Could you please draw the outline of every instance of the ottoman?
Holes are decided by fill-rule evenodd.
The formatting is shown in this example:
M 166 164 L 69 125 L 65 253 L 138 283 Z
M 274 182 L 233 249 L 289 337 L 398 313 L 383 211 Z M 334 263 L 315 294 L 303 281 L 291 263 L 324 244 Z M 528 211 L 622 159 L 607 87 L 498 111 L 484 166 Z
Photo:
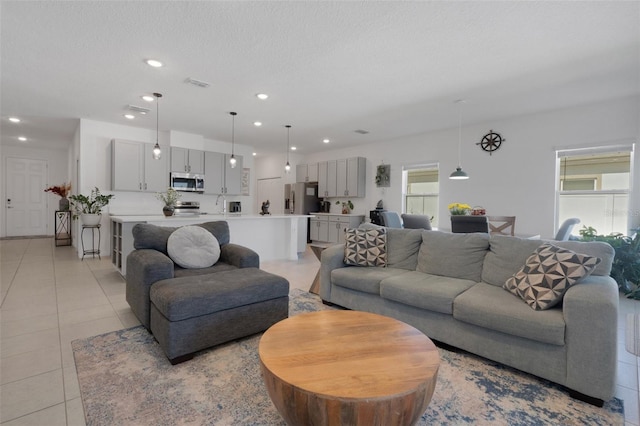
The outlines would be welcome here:
M 196 352 L 223 343 L 264 331 L 277 322 L 288 317 L 288 301 L 289 283 L 285 278 L 254 268 L 241 268 L 210 274 L 168 279 L 156 282 L 150 289 L 150 329 L 171 363 L 175 364 L 191 359 Z

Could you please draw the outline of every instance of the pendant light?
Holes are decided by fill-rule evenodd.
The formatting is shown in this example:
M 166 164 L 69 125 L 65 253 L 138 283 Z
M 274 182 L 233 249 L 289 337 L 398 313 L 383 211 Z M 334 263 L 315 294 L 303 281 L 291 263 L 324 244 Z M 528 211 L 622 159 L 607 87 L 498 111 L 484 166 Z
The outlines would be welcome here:
M 232 153 L 229 161 L 230 165 L 231 168 L 235 168 L 236 166 L 237 161 L 234 154 L 234 140 L 235 120 L 235 116 L 238 114 L 235 112 L 231 112 L 229 113 L 232 117 Z
M 290 172 L 291 168 L 289 160 L 289 155 L 290 147 L 289 143 L 290 143 L 289 139 L 290 135 L 290 131 L 291 125 L 287 125 L 285 126 L 287 129 L 287 161 L 285 167 L 285 172 L 288 173 Z
M 461 165 L 461 142 L 462 120 L 462 105 L 467 101 L 463 100 L 456 100 L 455 103 L 459 104 L 459 118 L 458 157 L 458 165 L 456 169 L 449 177 L 449 179 L 456 180 L 464 180 L 469 179 L 468 174 L 462 170 Z
M 162 94 L 158 93 L 153 93 L 153 95 L 156 99 L 156 109 L 157 113 L 156 128 L 156 142 L 152 152 L 153 158 L 153 159 L 158 160 L 161 158 L 161 153 L 162 155 L 161 149 L 159 145 L 159 100 L 162 96 Z

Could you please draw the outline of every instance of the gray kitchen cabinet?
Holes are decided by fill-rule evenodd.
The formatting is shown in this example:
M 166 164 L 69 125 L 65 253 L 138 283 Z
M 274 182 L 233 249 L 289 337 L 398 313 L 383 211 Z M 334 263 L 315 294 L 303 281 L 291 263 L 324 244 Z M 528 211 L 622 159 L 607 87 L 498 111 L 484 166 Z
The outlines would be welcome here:
M 318 182 L 318 163 L 311 164 L 300 164 L 296 166 L 296 182 Z
M 152 153 L 154 144 L 118 139 L 111 140 L 112 159 L 111 190 L 154 192 L 166 191 L 169 185 L 168 153 L 169 146 L 161 146 L 163 154 L 159 160 L 153 159 Z
M 171 147 L 171 171 L 176 172 L 181 172 L 197 174 L 201 174 L 205 173 L 204 166 L 205 161 L 204 156 L 204 151 L 175 147 Z
M 327 161 L 318 163 L 318 193 L 319 197 L 337 197 L 336 174 L 336 170 L 337 164 L 336 160 Z
M 356 157 L 352 158 L 337 160 L 336 183 L 336 192 L 338 197 L 349 197 L 360 198 L 365 197 L 366 191 L 366 159 L 363 157 Z
M 328 214 L 317 214 L 310 219 L 310 238 L 313 242 L 334 243 L 344 243 L 345 228 L 357 228 L 364 220 L 364 216 L 355 214 L 338 215 Z
M 241 187 L 243 163 L 243 157 L 239 155 L 234 156 L 237 160 L 235 168 L 231 168 L 229 161 L 231 155 L 217 152 L 204 151 L 205 161 L 205 194 L 220 194 L 237 195 L 241 194 Z

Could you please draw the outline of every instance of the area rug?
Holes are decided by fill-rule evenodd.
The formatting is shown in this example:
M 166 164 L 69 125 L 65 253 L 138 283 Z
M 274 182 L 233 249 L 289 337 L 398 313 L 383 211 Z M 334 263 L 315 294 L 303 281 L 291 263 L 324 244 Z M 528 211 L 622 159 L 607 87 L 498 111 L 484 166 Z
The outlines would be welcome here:
M 260 373 L 258 351 L 260 334 L 200 352 L 194 359 L 175 366 L 171 365 L 154 339 L 142 326 L 74 341 L 72 345 L 87 425 L 285 425 L 269 398 Z M 564 389 L 549 382 L 470 354 L 440 349 L 441 362 L 436 389 L 431 402 L 418 424 L 457 425 L 463 424 L 490 425 L 624 425 L 623 402 L 614 398 L 600 408 L 572 399 Z M 322 304 L 317 296 L 300 290 L 293 290 L 290 300 L 290 315 L 330 308 Z

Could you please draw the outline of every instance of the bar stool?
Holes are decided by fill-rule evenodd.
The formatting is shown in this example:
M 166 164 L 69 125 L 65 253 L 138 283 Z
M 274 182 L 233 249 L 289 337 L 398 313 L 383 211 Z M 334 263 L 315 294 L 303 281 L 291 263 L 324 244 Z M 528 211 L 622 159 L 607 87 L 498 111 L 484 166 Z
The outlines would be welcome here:
M 101 235 L 100 230 L 101 224 L 95 225 L 82 225 L 81 238 L 83 252 L 82 261 L 86 255 L 92 255 L 93 259 L 97 254 L 99 259 L 101 259 L 100 254 L 100 243 Z M 85 249 L 84 234 L 85 230 L 90 230 L 92 242 L 91 249 Z M 95 236 L 96 230 L 98 235 L 98 244 L 96 249 L 95 240 Z

